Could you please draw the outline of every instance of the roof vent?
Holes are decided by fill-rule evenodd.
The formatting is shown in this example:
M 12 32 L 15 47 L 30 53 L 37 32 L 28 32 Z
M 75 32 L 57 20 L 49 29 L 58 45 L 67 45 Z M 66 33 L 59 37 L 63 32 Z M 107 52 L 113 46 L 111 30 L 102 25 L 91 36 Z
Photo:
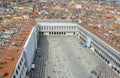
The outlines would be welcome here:
M 0 65 L 2 65 L 3 64 L 1 60 L 0 61 Z
M 0 66 L 0 70 L 4 67 Z
M 12 61 L 13 59 L 14 61 L 14 57 L 7 57 L 7 59 Z
M 0 73 L 0 78 L 5 78 L 3 77 L 8 76 L 8 73 L 7 72 L 4 72 Z
M 19 50 L 20 49 L 17 49 L 17 53 Z

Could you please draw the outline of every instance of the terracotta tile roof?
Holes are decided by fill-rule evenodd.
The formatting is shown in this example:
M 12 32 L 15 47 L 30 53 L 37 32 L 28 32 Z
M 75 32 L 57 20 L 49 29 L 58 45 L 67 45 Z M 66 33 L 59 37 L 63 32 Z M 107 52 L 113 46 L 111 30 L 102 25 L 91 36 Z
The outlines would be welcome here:
M 115 5 L 111 4 L 114 6 L 109 7 L 105 4 L 107 3 L 103 3 L 99 5 L 97 4 L 86 3 L 88 2 L 82 4 L 82 6 L 86 8 L 82 8 L 83 12 L 84 10 L 85 12 L 84 16 L 82 16 L 80 17 L 82 21 L 81 26 L 82 26 L 87 29 L 87 30 L 91 32 L 101 39 L 114 48 L 120 52 L 120 36 L 119 38 L 120 34 L 119 36 L 120 29 L 120 25 L 116 25 L 120 23 L 118 22 L 116 22 L 116 18 L 119 18 L 120 14 L 115 14 L 115 8 L 119 5 Z M 102 26 L 103 25 L 104 25 L 105 23 L 106 27 Z M 120 12 L 118 8 L 117 11 L 118 12 Z M 92 18 L 90 17 L 93 16 Z M 88 8 L 90 9 L 87 9 Z
M 14 70 L 16 64 L 18 60 L 21 53 L 17 51 L 19 51 L 19 49 L 18 48 L 13 46 L 10 46 L 6 48 L 4 52 L 3 51 L 1 57 L 0 55 L 0 60 L 2 63 L 0 66 L 1 67 L 0 71 L 0 75 L 1 77 L 4 73 L 5 76 L 3 77 L 8 78 L 10 78 Z M 5 75 L 6 72 L 7 75 Z
M 34 13 L 30 14 L 30 16 L 31 18 L 27 19 L 23 19 L 23 14 L 16 14 L 9 16 L 4 15 L 6 14 L 0 14 L 0 16 L 2 16 L 4 17 L 3 21 L 9 20 L 13 20 L 7 23 L 9 24 L 4 23 L 6 24 L 1 25 L 0 31 L 3 31 L 7 29 L 14 28 L 15 28 L 14 32 L 9 38 L 5 39 L 10 41 L 10 45 L 7 45 L 7 42 L 4 42 L 4 45 L 0 46 L 0 61 L 4 64 L 0 64 L 0 76 L 2 76 L 6 78 L 10 78 L 13 72 L 15 66 L 20 56 L 22 51 L 22 47 L 23 47 L 31 30 L 35 23 L 34 19 L 31 19 L 34 18 L 42 18 L 40 19 L 47 18 L 53 18 L 58 19 L 56 18 L 62 19 L 62 15 L 66 14 L 68 15 L 64 18 L 67 18 L 77 14 L 81 14 L 80 19 L 82 20 L 81 26 L 82 26 L 87 29 L 87 30 L 91 32 L 104 41 L 108 44 L 113 47 L 119 51 L 120 51 L 120 46 L 116 46 L 119 44 L 120 44 L 120 39 L 119 35 L 120 31 L 119 32 L 120 26 L 120 24 L 116 25 L 115 20 L 115 18 L 119 18 L 120 16 L 120 14 L 115 14 L 111 12 L 114 12 L 115 8 L 116 7 L 117 11 L 120 12 L 120 9 L 116 6 L 119 6 L 120 5 L 116 5 L 110 4 L 113 5 L 113 9 L 112 7 L 108 7 L 106 3 L 101 3 L 99 6 L 98 3 L 92 3 L 92 4 L 87 2 L 79 1 L 79 2 L 82 6 L 82 7 L 79 12 L 76 8 L 72 7 L 72 9 L 65 5 L 63 9 L 63 5 L 60 4 L 59 6 L 60 8 L 59 10 L 55 9 L 54 10 L 54 6 L 56 6 L 56 4 L 47 4 L 46 7 L 43 8 L 41 4 L 37 3 L 41 9 L 42 10 L 44 10 L 48 12 L 48 14 L 44 16 L 44 15 L 38 13 L 39 8 L 37 7 L 35 7 L 35 9 Z M 112 22 L 112 24 L 110 26 L 112 25 L 114 28 L 112 29 L 108 27 L 99 27 L 99 24 L 103 24 L 108 22 Z M 77 15 L 76 17 L 71 20 L 76 21 L 80 18 Z M 12 19 L 15 17 L 22 17 L 18 19 Z M 65 12 L 65 10 L 68 10 L 68 12 Z M 11 39 L 14 37 L 15 37 L 15 39 Z M 53 11 L 54 15 L 52 13 Z M 107 36 L 108 34 L 110 36 Z M 61 10 L 61 14 L 60 12 Z M 107 35 L 105 35 L 106 33 Z
M 22 23 L 26 24 L 26 26 L 18 26 L 17 28 L 21 27 L 20 28 L 19 30 L 21 31 L 17 34 L 14 33 L 9 39 L 8 37 L 6 40 L 9 40 L 12 42 L 10 43 L 15 43 L 13 44 L 15 45 L 11 44 L 7 46 L 6 46 L 5 42 L 4 45 L 0 47 L 0 63 L 1 61 L 0 68 L 0 78 L 10 78 L 15 68 L 17 62 L 22 52 L 23 47 L 29 35 L 31 30 L 33 29 L 31 28 L 35 25 L 35 21 L 32 19 L 22 20 L 24 19 L 21 19 L 17 20 L 12 20 L 15 21 L 10 23 L 14 24 L 18 24 L 19 22 Z M 14 40 L 10 40 L 11 39 L 12 36 L 13 38 L 13 36 L 17 38 Z M 16 26 L 13 26 L 13 28 L 16 28 Z M 28 26 L 30 27 L 27 27 Z

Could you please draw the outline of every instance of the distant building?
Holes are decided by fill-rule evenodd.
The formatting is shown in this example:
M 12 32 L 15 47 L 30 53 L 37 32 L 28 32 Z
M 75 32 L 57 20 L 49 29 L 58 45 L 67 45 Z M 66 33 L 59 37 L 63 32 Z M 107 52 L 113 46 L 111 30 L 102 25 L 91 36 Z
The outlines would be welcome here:
M 0 8 L 2 8 L 3 4 L 4 3 L 0 0 Z
M 120 1 L 120 0 L 107 0 L 107 1 L 115 3 L 118 3 L 119 5 Z
M 47 2 L 47 0 L 38 0 L 41 2 Z
M 18 12 L 23 13 L 33 13 L 33 7 L 31 6 L 19 6 L 16 8 Z

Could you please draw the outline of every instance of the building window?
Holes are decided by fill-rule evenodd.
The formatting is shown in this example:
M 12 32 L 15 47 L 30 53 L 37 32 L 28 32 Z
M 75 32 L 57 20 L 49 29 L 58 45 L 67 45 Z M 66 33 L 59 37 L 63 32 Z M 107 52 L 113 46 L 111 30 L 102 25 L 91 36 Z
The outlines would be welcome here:
M 54 30 L 53 26 L 52 28 L 52 32 Z
M 46 27 L 44 27 L 44 30 L 46 30 Z
M 21 61 L 20 60 L 20 65 L 22 65 Z
M 21 78 L 21 74 L 20 77 Z
M 15 74 L 13 77 L 14 78 L 16 78 Z
M 24 70 L 25 69 L 23 69 L 21 74 L 24 75 L 24 72 L 23 74 Z
M 18 75 L 18 70 L 16 70 L 16 74 Z
M 24 71 L 24 67 L 23 65 L 23 69 Z
M 23 63 L 23 58 L 21 58 L 21 59 Z
M 18 64 L 18 68 L 20 71 L 20 66 Z
M 47 30 L 50 30 L 48 28 L 47 26 Z

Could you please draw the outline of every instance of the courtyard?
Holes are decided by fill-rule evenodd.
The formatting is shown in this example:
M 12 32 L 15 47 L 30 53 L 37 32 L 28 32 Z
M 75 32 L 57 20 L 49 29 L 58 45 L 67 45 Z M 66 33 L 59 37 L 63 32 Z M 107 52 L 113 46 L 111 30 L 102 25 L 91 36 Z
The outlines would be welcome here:
M 86 48 L 82 47 L 81 42 L 81 40 L 74 36 L 40 36 L 38 43 L 38 47 L 34 61 L 35 65 L 35 67 L 33 71 L 32 69 L 29 73 L 30 78 L 117 78 L 117 76 L 115 72 L 100 58 L 97 54 L 93 52 L 88 48 Z

